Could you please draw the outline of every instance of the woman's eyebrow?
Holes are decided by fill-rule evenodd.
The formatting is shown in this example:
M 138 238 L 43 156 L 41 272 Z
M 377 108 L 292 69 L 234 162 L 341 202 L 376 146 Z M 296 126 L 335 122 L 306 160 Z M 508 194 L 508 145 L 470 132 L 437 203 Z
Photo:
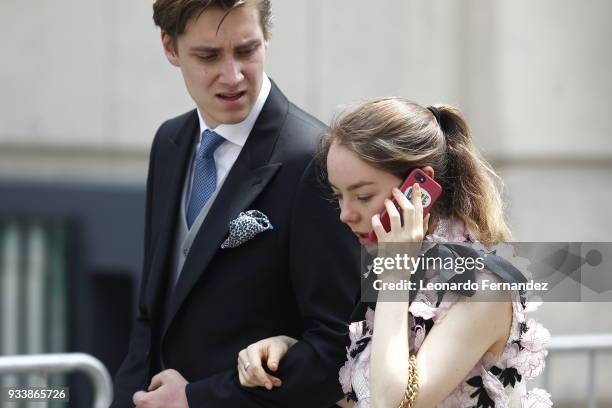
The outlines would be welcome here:
M 361 181 L 351 185 L 346 189 L 350 191 L 351 191 L 367 185 L 372 185 L 376 183 L 369 181 Z M 331 187 L 337 190 L 341 190 L 331 183 L 329 183 Z
M 346 189 L 350 191 L 351 191 L 359 188 L 365 186 L 375 184 L 374 182 L 368 181 L 361 181 L 351 185 Z

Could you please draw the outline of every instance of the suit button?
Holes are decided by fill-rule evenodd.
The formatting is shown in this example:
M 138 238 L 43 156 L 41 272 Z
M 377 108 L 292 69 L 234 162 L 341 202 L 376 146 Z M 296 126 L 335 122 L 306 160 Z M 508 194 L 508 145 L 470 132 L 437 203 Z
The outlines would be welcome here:
M 189 248 L 184 248 L 183 251 L 184 256 L 187 256 L 189 252 Z

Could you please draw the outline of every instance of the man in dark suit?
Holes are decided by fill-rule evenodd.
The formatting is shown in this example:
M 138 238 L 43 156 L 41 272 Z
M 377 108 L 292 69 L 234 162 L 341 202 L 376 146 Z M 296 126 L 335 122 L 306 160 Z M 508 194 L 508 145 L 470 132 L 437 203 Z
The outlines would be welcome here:
M 154 20 L 161 29 L 163 47 L 170 62 L 181 69 L 188 90 L 198 108 L 164 123 L 158 130 L 151 149 L 147 189 L 144 261 L 138 313 L 126 357 L 116 376 L 114 407 L 329 407 L 342 397 L 337 373 L 344 360 L 347 324 L 359 290 L 358 246 L 355 238 L 338 219 L 338 212 L 326 198 L 327 190 L 319 180 L 313 159 L 324 125 L 292 104 L 266 76 L 263 69 L 269 33 L 270 9 L 269 0 L 157 0 L 154 5 Z M 238 352 L 258 340 L 283 333 L 301 340 L 285 355 L 275 375 L 283 379 L 282 385 L 269 391 L 264 388 L 241 388 L 236 371 Z

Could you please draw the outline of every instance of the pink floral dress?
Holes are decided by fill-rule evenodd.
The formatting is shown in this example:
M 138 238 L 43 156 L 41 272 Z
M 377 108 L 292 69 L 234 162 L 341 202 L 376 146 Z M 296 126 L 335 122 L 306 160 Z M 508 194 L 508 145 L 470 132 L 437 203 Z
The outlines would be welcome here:
M 528 302 L 522 294 L 517 291 L 513 293 L 513 316 L 510 334 L 503 352 L 497 355 L 487 352 L 468 374 L 446 398 L 436 406 L 440 408 L 548 408 L 552 406 L 549 393 L 541 389 L 534 389 L 527 392 L 525 382 L 540 375 L 545 367 L 546 345 L 550 337 L 548 330 L 527 315 L 540 305 L 536 302 Z M 369 375 L 369 367 L 371 347 L 371 338 L 374 327 L 374 310 L 367 308 L 364 320 L 351 323 L 349 330 L 351 343 L 347 350 L 347 360 L 339 373 L 339 379 L 347 400 L 354 400 L 356 408 L 370 408 Z M 434 325 L 443 320 L 449 309 L 463 296 L 454 292 L 445 292 L 440 300 L 436 294 L 430 291 L 418 293 L 409 308 L 409 354 L 417 354 L 424 340 Z M 435 243 L 456 242 L 475 242 L 460 220 L 452 218 L 442 221 L 434 233 L 426 237 L 423 247 L 431 246 Z M 426 270 L 424 279 L 429 282 L 435 282 L 438 277 Z M 493 274 L 484 270 L 477 273 Z

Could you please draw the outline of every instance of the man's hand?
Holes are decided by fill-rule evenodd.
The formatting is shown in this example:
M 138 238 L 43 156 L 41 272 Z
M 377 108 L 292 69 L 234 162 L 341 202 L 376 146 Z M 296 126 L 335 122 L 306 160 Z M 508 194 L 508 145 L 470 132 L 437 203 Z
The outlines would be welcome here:
M 186 386 L 188 383 L 182 375 L 177 370 L 169 369 L 161 372 L 153 377 L 147 391 L 149 392 L 141 391 L 136 392 L 133 396 L 133 402 L 136 408 L 189 408 L 186 393 Z

